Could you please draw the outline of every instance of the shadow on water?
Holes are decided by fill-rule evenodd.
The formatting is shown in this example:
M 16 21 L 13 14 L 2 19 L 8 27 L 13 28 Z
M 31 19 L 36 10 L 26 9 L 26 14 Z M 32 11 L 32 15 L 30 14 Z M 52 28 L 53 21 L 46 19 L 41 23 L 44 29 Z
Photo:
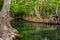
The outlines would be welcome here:
M 23 37 L 22 37 L 18 40 L 60 40 L 60 25 L 47 25 L 43 24 L 31 23 L 21 20 L 14 20 L 16 21 L 12 22 L 12 26 L 18 30 L 19 32 L 24 34 Z

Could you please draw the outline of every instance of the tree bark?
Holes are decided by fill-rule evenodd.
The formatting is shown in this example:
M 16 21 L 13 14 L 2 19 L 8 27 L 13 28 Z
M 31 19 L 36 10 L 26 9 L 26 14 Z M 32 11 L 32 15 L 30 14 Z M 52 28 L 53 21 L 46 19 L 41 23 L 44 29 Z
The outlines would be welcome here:
M 4 3 L 2 9 L 0 13 L 0 36 L 1 36 L 3 40 L 14 40 L 12 38 L 16 36 L 18 32 L 16 29 L 12 28 L 12 27 L 9 22 L 10 22 L 10 18 L 11 19 L 9 14 L 10 8 L 10 4 L 11 0 L 4 0 Z

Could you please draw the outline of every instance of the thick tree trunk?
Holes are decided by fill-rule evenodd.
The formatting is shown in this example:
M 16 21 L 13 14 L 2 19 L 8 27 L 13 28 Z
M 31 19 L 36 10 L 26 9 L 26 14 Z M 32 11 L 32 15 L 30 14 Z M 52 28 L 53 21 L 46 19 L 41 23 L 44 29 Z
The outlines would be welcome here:
M 9 22 L 10 22 L 10 17 L 9 13 L 10 9 L 10 4 L 11 0 L 4 0 L 3 8 L 2 9 L 0 13 L 0 36 L 1 36 L 3 40 L 14 40 L 12 38 L 16 36 L 17 32 L 18 33 L 16 29 L 12 28 L 12 27 Z

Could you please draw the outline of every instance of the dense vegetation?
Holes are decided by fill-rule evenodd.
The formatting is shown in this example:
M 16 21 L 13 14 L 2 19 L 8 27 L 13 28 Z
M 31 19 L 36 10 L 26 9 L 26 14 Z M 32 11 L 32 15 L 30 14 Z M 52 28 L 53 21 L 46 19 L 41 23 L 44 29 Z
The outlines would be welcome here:
M 11 3 L 11 8 L 10 12 L 16 14 L 24 13 L 32 15 L 34 15 L 35 11 L 35 8 L 37 8 L 37 9 L 41 15 L 47 17 L 51 14 L 55 14 L 56 8 L 58 4 L 58 9 L 59 7 L 58 11 L 60 12 L 60 0 L 59 1 L 57 0 L 12 0 Z M 2 1 L 4 0 L 0 0 L 0 11 L 2 7 Z
M 27 14 L 32 14 L 33 16 L 35 12 L 35 8 L 37 8 L 37 9 L 40 13 L 41 15 L 47 17 L 51 14 L 55 14 L 56 8 L 58 4 L 59 10 L 60 13 L 60 1 L 56 0 L 12 0 L 11 5 L 11 12 L 15 13 L 16 14 L 22 13 L 23 12 Z

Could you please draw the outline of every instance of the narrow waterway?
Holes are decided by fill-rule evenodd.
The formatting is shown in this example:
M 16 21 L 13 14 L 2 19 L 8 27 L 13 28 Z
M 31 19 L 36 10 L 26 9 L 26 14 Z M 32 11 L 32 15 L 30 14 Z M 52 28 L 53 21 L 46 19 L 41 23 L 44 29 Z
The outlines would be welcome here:
M 17 29 L 20 33 L 25 34 L 21 36 L 24 36 L 19 39 L 20 40 L 60 40 L 60 25 L 48 25 L 44 24 L 34 23 L 27 22 L 23 20 L 14 20 L 16 21 L 12 22 L 12 26 Z M 16 25 L 17 25 L 17 26 L 16 27 Z

